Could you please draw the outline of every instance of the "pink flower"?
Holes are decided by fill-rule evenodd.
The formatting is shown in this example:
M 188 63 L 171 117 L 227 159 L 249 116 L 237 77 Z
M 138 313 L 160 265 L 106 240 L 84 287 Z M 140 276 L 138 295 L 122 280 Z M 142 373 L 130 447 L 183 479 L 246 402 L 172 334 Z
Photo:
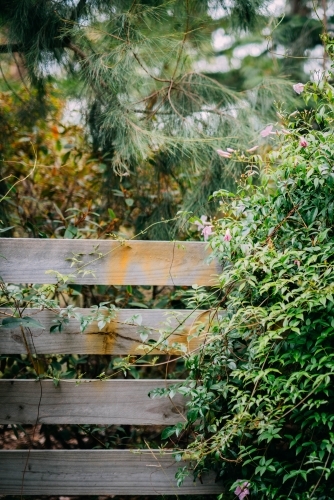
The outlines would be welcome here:
M 305 147 L 309 146 L 308 145 L 308 144 L 305 138 L 302 137 L 299 142 L 299 145 L 304 148 Z
M 296 93 L 300 95 L 303 92 L 304 88 L 304 84 L 300 83 L 298 83 L 293 85 L 293 88 Z
M 247 152 L 251 153 L 255 151 L 256 151 L 259 146 L 257 145 L 247 150 Z
M 224 151 L 219 149 L 217 150 L 216 150 L 218 154 L 224 158 L 229 158 L 231 157 L 231 153 L 227 151 Z
M 231 148 L 227 148 L 226 151 L 231 153 L 235 152 L 235 150 Z
M 272 134 L 274 134 L 276 133 L 272 131 L 273 127 L 273 125 L 268 125 L 267 127 L 260 132 L 261 137 L 266 137 Z
M 202 215 L 200 219 L 201 219 L 202 223 L 198 221 L 195 221 L 194 224 L 197 225 L 198 231 L 199 231 L 204 228 L 204 225 L 210 224 L 207 221 L 207 216 L 203 215 Z
M 298 269 L 300 266 L 300 261 L 298 260 L 294 260 L 294 264 L 297 265 Z
M 204 241 L 207 241 L 208 237 L 212 234 L 213 234 L 212 227 L 214 226 L 210 225 L 206 225 L 203 229 L 201 234 L 204 236 Z
M 207 241 L 209 235 L 213 234 L 212 227 L 214 226 L 208 222 L 207 221 L 207 216 L 203 215 L 200 218 L 202 222 L 196 221 L 195 220 L 194 224 L 197 225 L 198 231 L 201 231 L 201 233 L 204 237 L 204 240 Z
M 223 240 L 228 242 L 231 241 L 232 237 L 230 231 L 230 230 L 231 229 L 227 228 L 225 235 L 223 239 Z
M 238 486 L 234 492 L 234 494 L 238 496 L 239 500 L 243 500 L 250 492 L 249 491 L 249 482 L 245 482 Z

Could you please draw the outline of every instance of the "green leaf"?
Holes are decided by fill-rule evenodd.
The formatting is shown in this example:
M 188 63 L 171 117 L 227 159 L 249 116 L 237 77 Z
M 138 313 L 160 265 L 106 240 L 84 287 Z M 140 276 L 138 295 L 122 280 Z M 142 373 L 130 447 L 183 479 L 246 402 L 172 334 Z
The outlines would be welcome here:
M 50 327 L 50 333 L 59 332 L 61 332 L 62 326 L 62 324 L 60 323 L 53 325 Z
M 54 377 L 53 379 L 53 383 L 55 387 L 58 387 L 59 386 L 59 382 L 60 382 L 59 378 Z
M 116 218 L 116 216 L 114 212 L 111 208 L 108 208 L 109 219 L 110 218 L 112 220 Z
M 174 434 L 175 434 L 176 430 L 176 428 L 174 427 L 167 427 L 162 431 L 161 436 L 163 440 L 165 440 L 167 439 Z
M 192 423 L 196 421 L 198 417 L 198 410 L 196 409 L 191 409 L 191 410 L 187 412 L 187 420 Z
M 64 235 L 64 239 L 73 239 L 77 236 L 78 232 L 78 228 L 72 224 L 69 224 L 66 229 Z
M 4 328 L 16 328 L 20 326 L 27 327 L 33 327 L 38 328 L 45 329 L 43 325 L 36 320 L 30 317 L 24 316 L 26 317 L 18 318 L 13 317 L 11 318 L 6 318 L 2 320 L 1 326 Z
M 67 151 L 63 156 L 62 154 L 61 162 L 62 160 L 62 165 L 64 165 L 67 161 L 69 158 L 71 154 L 71 150 Z
M 146 309 L 150 308 L 145 304 L 140 302 L 132 302 L 132 301 L 128 303 L 130 305 L 134 307 L 142 308 Z
M 70 369 L 68 370 L 60 376 L 62 377 L 60 378 L 67 379 L 72 379 L 76 377 L 76 370 L 74 369 Z

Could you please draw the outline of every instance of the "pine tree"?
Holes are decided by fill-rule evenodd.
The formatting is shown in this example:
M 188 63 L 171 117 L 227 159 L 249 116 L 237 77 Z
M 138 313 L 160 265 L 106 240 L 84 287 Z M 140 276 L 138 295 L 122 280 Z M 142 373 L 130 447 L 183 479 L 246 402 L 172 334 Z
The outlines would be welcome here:
M 244 149 L 253 145 L 258 133 L 266 122 L 276 118 L 269 104 L 284 92 L 284 86 L 271 82 L 265 87 L 262 82 L 252 93 L 237 94 L 213 77 L 194 71 L 194 64 L 211 40 L 211 34 L 219 25 L 209 14 L 209 9 L 225 8 L 225 22 L 238 29 L 254 29 L 260 16 L 263 0 L 234 0 L 231 8 L 223 1 L 182 0 L 178 1 L 80 0 L 76 2 L 69 0 L 2 0 L 0 8 L 0 26 L 3 43 L 0 47 L 2 59 L 8 62 L 11 58 L 28 73 L 23 78 L 25 85 L 34 91 L 21 112 L 28 121 L 48 113 L 50 85 L 56 67 L 60 75 L 59 82 L 71 82 L 72 96 L 80 99 L 85 110 L 92 144 L 93 156 L 101 159 L 106 166 L 103 186 L 104 196 L 100 212 L 117 205 L 120 199 L 114 196 L 125 190 L 140 190 L 142 170 L 150 169 L 157 186 L 155 192 L 144 193 L 136 203 L 139 213 L 134 223 L 138 230 L 153 222 L 174 216 L 179 207 L 196 213 L 215 211 L 207 205 L 207 198 L 222 182 L 230 189 L 242 170 L 242 165 L 232 164 L 219 157 L 215 149 L 237 148 Z M 166 227 L 154 226 L 147 236 L 166 239 L 175 234 Z

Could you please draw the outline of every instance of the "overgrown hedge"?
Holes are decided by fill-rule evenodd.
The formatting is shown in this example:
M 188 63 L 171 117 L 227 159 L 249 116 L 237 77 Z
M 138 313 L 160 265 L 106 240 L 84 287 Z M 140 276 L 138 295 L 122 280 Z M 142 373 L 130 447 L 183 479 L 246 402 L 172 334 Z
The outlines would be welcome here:
M 187 381 L 177 391 L 190 396 L 188 422 L 166 430 L 164 436 L 180 435 L 191 426 L 193 439 L 186 452 L 180 452 L 176 458 L 191 458 L 198 476 L 205 469 L 213 469 L 223 478 L 226 489 L 222 499 L 235 498 L 321 500 L 334 499 L 334 392 L 333 388 L 334 352 L 334 152 L 333 121 L 334 89 L 329 82 L 330 75 L 319 82 L 296 86 L 306 104 L 305 110 L 286 117 L 283 110 L 278 111 L 279 123 L 263 130 L 261 142 L 275 141 L 276 146 L 271 153 L 260 155 L 238 151 L 225 152 L 249 163 L 236 195 L 222 190 L 214 194 L 221 199 L 222 219 L 212 222 L 211 230 L 206 230 L 214 255 L 223 263 L 223 271 L 219 279 L 220 297 L 215 307 L 216 317 L 200 352 L 194 353 L 187 361 L 190 374 Z M 179 483 L 187 472 L 181 463 L 178 478 Z M 312 110 L 307 109 L 310 99 L 316 103 Z M 202 289 L 202 300 L 207 300 Z

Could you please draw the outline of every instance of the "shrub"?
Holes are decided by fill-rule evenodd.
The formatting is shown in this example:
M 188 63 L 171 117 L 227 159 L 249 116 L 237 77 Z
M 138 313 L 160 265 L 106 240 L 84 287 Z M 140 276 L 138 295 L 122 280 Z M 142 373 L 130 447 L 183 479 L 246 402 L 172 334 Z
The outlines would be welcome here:
M 308 83 L 302 93 L 307 105 L 311 99 L 316 103 L 313 111 L 306 109 L 289 116 L 280 111 L 281 123 L 273 129 L 278 148 L 262 156 L 239 152 L 231 153 L 249 164 L 236 195 L 223 190 L 214 193 L 220 200 L 223 218 L 213 222 L 214 233 L 210 238 L 213 255 L 221 260 L 223 269 L 219 281 L 219 295 L 214 316 L 201 350 L 191 355 L 187 361 L 190 372 L 187 382 L 177 389 L 190 397 L 185 429 L 192 425 L 194 438 L 180 457 L 192 459 L 196 476 L 206 469 L 214 469 L 223 479 L 227 492 L 221 498 L 292 499 L 334 499 L 334 397 L 333 384 L 334 362 L 334 151 L 333 122 L 334 89 L 325 77 L 319 83 Z M 181 468 L 178 476 L 181 480 L 185 470 Z M 175 432 L 180 434 L 180 423 Z

